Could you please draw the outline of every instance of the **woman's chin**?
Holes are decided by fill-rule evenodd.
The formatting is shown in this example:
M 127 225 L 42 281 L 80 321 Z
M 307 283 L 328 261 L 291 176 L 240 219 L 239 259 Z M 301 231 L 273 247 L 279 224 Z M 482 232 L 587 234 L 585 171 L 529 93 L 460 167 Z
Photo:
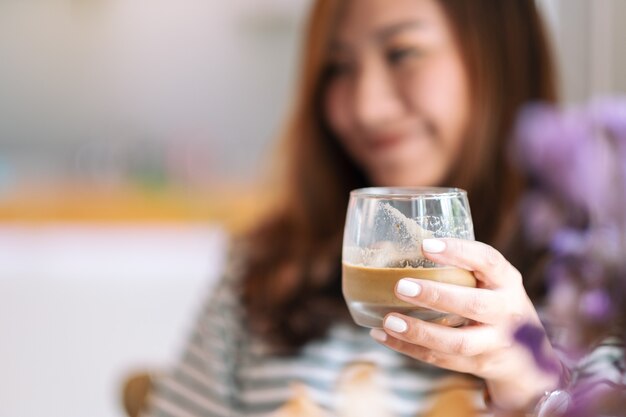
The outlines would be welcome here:
M 434 176 L 423 173 L 420 175 L 416 173 L 398 173 L 382 172 L 372 176 L 372 181 L 375 186 L 382 186 L 387 187 L 391 186 L 402 187 L 418 187 L 423 186 L 427 187 L 440 185 L 440 182 Z

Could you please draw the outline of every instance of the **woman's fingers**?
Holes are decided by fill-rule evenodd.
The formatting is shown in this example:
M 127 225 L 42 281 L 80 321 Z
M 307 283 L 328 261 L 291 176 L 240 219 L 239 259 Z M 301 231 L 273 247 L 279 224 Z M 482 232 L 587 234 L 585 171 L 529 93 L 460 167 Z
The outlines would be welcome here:
M 481 242 L 468 240 L 446 238 L 448 239 L 425 239 L 423 243 L 423 251 L 427 257 L 435 263 L 452 266 L 472 271 L 477 278 L 488 288 L 498 288 L 509 285 L 515 280 L 515 284 L 521 284 L 521 274 L 494 248 Z
M 464 373 L 478 374 L 482 371 L 483 361 L 481 356 L 460 356 L 431 349 L 413 344 L 389 335 L 383 329 L 372 329 L 371 336 L 380 343 L 396 351 L 423 362 L 442 368 Z
M 473 356 L 504 347 L 505 342 L 494 326 L 485 326 L 481 325 L 458 328 L 453 328 L 423 321 L 398 314 L 392 313 L 385 317 L 383 325 L 386 332 L 397 339 L 432 350 L 456 356 Z
M 395 290 L 397 297 L 406 302 L 438 311 L 452 313 L 482 323 L 495 324 L 502 320 L 503 314 L 507 309 L 504 303 L 502 294 L 488 289 L 466 287 L 457 285 L 410 278 L 404 278 L 397 283 Z

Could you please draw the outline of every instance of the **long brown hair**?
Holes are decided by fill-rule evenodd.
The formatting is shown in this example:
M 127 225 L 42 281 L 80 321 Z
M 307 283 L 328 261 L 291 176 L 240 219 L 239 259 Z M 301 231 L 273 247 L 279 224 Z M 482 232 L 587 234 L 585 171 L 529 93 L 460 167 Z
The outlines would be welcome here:
M 284 136 L 284 153 L 288 159 L 284 174 L 284 197 L 279 209 L 263 223 L 245 237 L 248 255 L 243 283 L 242 294 L 250 329 L 280 350 L 292 352 L 308 341 L 322 336 L 332 323 L 349 317 L 341 294 L 340 265 L 342 230 L 350 190 L 370 185 L 364 174 L 347 155 L 334 137 L 323 117 L 322 101 L 329 76 L 327 50 L 342 9 L 348 0 L 317 0 L 311 12 L 302 49 L 301 72 L 292 114 Z M 470 80 L 473 115 L 465 146 L 463 162 L 454 168 L 444 185 L 465 188 L 468 192 L 477 239 L 492 244 L 522 270 L 519 242 L 514 242 L 516 224 L 515 207 L 524 188 L 523 178 L 516 173 L 506 157 L 508 136 L 518 109 L 529 101 L 556 101 L 556 91 L 551 58 L 543 26 L 533 0 L 439 0 L 455 33 Z

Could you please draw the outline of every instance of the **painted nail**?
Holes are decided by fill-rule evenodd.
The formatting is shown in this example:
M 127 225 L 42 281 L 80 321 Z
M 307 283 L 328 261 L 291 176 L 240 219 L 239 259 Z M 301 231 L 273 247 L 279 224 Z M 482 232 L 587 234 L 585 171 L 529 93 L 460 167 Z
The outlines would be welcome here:
M 379 342 L 386 342 L 387 338 L 387 333 L 386 333 L 381 329 L 375 328 L 370 331 L 370 336 L 374 339 Z
M 403 320 L 397 317 L 393 316 L 388 316 L 384 323 L 384 327 L 392 331 L 399 333 L 404 333 L 408 328 L 408 327 L 407 323 Z
M 415 282 L 408 279 L 401 279 L 398 283 L 397 288 L 397 292 L 402 295 L 409 297 L 414 297 L 420 294 L 421 290 L 421 285 Z
M 422 245 L 424 251 L 431 253 L 440 253 L 444 251 L 446 247 L 446 245 L 444 241 L 437 239 L 424 239 Z

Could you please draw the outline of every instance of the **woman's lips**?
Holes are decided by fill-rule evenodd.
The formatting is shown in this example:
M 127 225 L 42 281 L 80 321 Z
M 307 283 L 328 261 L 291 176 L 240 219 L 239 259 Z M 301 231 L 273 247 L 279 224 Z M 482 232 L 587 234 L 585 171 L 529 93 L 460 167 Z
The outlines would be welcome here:
M 386 135 L 384 136 L 378 136 L 371 139 L 369 143 L 371 149 L 377 151 L 381 151 L 389 149 L 394 147 L 404 141 L 404 135 Z

